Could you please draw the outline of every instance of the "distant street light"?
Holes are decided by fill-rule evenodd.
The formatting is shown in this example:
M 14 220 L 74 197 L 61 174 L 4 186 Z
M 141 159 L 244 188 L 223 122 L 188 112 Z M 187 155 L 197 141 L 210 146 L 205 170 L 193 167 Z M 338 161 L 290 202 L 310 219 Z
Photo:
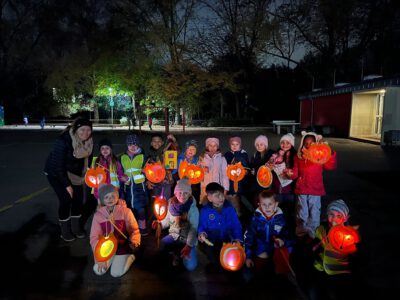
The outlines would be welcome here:
M 109 104 L 111 108 L 111 125 L 113 125 L 113 112 L 114 102 L 112 96 L 112 88 L 109 88 L 110 97 L 109 102 Z

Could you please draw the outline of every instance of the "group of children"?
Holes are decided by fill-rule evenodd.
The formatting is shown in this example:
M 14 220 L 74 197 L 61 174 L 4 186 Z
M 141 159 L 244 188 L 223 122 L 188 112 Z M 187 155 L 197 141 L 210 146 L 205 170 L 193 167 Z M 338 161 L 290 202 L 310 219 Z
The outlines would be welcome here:
M 229 141 L 230 151 L 221 154 L 219 138 L 211 137 L 206 139 L 204 153 L 197 157 L 197 141 L 189 140 L 179 155 L 179 164 L 185 160 L 189 163 L 199 165 L 205 170 L 204 178 L 200 185 L 191 185 L 187 177 L 178 180 L 177 172 L 168 170 L 163 182 L 155 184 L 145 180 L 142 170 L 147 161 L 154 162 L 163 160 L 163 152 L 168 149 L 181 151 L 174 136 L 168 135 L 166 146 L 161 134 L 153 134 L 151 138 L 150 149 L 146 156 L 136 135 L 130 134 L 126 137 L 127 150 L 119 159 L 113 154 L 111 141 L 105 140 L 100 141 L 100 156 L 93 159 L 92 166 L 100 165 L 105 168 L 107 174 L 106 183 L 93 191 L 100 204 L 93 220 L 90 239 L 93 250 L 100 235 L 114 231 L 119 239 L 118 251 L 112 261 L 104 263 L 96 262 L 94 269 L 95 273 L 101 275 L 111 266 L 111 276 L 121 276 L 127 271 L 134 260 L 133 251 L 140 246 L 141 237 L 149 234 L 146 225 L 152 219 L 149 213 L 152 197 L 163 195 L 168 201 L 168 210 L 166 218 L 160 222 L 155 220 L 151 223 L 153 228 L 161 225 L 163 229 L 168 228 L 168 233 L 161 241 L 161 252 L 169 254 L 173 265 L 178 265 L 181 261 L 187 270 L 194 270 L 198 263 L 196 248 L 199 241 L 199 249 L 205 253 L 209 260 L 211 266 L 219 266 L 219 252 L 224 241 L 244 244 L 246 256 L 245 264 L 247 268 L 263 269 L 277 248 L 286 247 L 290 252 L 296 242 L 310 244 L 310 249 L 314 242 L 321 247 L 313 247 L 318 251 L 316 269 L 331 274 L 350 273 L 347 256 L 333 257 L 326 235 L 330 227 L 347 222 L 349 210 L 344 200 L 335 200 L 327 206 L 327 223 L 320 224 L 321 196 L 325 195 L 323 180 L 323 171 L 336 169 L 336 151 L 325 164 L 316 164 L 306 159 L 303 154 L 312 144 L 321 141 L 322 137 L 313 132 L 303 132 L 298 151 L 295 148 L 295 137 L 289 133 L 281 137 L 279 149 L 275 152 L 269 148 L 267 136 L 259 135 L 255 140 L 255 153 L 249 158 L 247 152 L 242 149 L 240 136 L 232 136 Z M 232 164 L 241 162 L 246 171 L 246 178 L 239 182 L 238 189 L 234 189 L 233 181 L 229 180 L 226 170 L 228 164 Z M 266 190 L 258 184 L 256 177 L 258 169 L 265 164 L 272 170 L 273 175 L 272 186 Z M 247 219 L 241 216 L 251 211 L 251 217 Z M 123 232 L 127 238 L 121 237 L 117 232 Z

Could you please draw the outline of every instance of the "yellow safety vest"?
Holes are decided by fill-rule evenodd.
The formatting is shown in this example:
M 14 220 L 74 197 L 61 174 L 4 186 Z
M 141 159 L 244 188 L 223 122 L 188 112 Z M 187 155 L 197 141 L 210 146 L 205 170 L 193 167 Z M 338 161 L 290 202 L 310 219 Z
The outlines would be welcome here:
M 140 154 L 136 155 L 132 160 L 127 154 L 123 154 L 121 157 L 121 163 L 125 173 L 129 178 L 131 180 L 133 179 L 134 183 L 137 184 L 143 183 L 145 181 L 145 177 L 142 173 L 142 169 L 144 161 L 144 154 Z

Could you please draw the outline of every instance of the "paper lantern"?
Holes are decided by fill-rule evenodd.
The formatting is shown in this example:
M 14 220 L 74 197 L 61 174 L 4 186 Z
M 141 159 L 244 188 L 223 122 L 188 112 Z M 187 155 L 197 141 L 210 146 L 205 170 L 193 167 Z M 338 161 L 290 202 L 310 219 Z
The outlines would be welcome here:
M 189 164 L 186 169 L 185 172 L 185 176 L 187 176 L 188 177 L 191 184 L 197 184 L 203 181 L 204 177 L 204 169 L 199 166 L 193 164 Z
M 181 179 L 185 176 L 185 172 L 188 165 L 188 162 L 186 160 L 182 160 L 184 161 L 181 161 L 179 166 L 178 173 L 180 179 Z
M 257 181 L 260 186 L 264 188 L 268 188 L 272 184 L 273 176 L 271 170 L 266 166 L 264 165 L 260 167 L 257 172 Z
M 97 167 L 95 168 L 89 168 L 86 173 L 85 176 L 85 183 L 90 187 L 94 188 L 98 188 L 100 184 L 105 182 L 106 178 L 106 173 L 103 167 Z
M 95 259 L 98 262 L 103 262 L 107 261 L 113 257 L 113 256 L 116 252 L 118 244 L 117 240 L 112 232 L 107 236 L 105 236 L 101 235 L 97 244 L 95 248 L 95 253 L 94 251 Z
M 246 257 L 245 252 L 243 248 L 240 243 L 224 243 L 220 253 L 220 260 L 221 266 L 225 269 L 229 271 L 236 271 L 240 269 L 243 265 L 245 261 Z
M 331 228 L 328 234 L 329 243 L 333 246 L 333 248 L 342 253 L 347 254 L 355 253 L 357 250 L 356 245 L 360 240 L 359 234 L 357 230 L 350 226 L 340 225 L 336 225 Z
M 154 213 L 158 221 L 162 221 L 166 217 L 168 210 L 168 203 L 166 199 L 162 196 L 156 196 L 155 199 L 153 209 L 154 207 Z
M 237 192 L 238 190 L 238 182 L 244 178 L 246 172 L 241 162 L 238 163 L 234 164 L 232 164 L 227 166 L 227 175 L 230 180 L 234 182 L 234 191 Z
M 331 149 L 328 143 L 324 142 L 322 143 L 314 143 L 310 145 L 309 149 L 303 149 L 303 157 L 307 159 L 314 163 L 321 164 L 325 164 L 331 157 Z
M 147 163 L 144 168 L 144 172 L 147 179 L 153 183 L 159 183 L 163 181 L 166 175 L 166 171 L 164 167 L 162 166 L 160 162 L 156 162 L 158 163 Z

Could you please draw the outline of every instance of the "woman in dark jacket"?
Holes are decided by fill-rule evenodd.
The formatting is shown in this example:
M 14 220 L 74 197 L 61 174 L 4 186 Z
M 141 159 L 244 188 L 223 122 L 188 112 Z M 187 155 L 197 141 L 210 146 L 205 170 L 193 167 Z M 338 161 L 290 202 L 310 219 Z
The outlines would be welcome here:
M 92 131 L 92 124 L 90 120 L 83 118 L 77 118 L 73 123 L 66 128 L 56 140 L 54 147 L 48 157 L 46 162 L 44 171 L 59 200 L 59 219 L 61 230 L 61 238 L 67 242 L 72 241 L 77 237 L 84 239 L 85 235 L 82 229 L 81 219 L 83 208 L 84 193 L 85 189 L 84 180 L 85 173 L 91 160 L 93 148 Z

